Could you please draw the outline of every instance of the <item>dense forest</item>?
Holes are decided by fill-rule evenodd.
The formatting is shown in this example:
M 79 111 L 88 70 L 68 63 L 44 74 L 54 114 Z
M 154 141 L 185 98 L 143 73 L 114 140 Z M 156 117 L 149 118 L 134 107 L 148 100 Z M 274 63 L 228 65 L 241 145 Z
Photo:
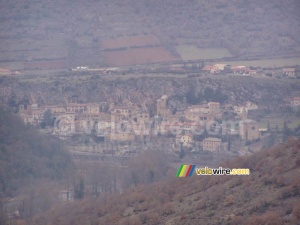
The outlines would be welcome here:
M 74 174 L 74 164 L 69 153 L 67 152 L 63 143 L 59 140 L 55 138 L 40 134 L 36 129 L 30 126 L 24 125 L 23 121 L 17 116 L 13 114 L 8 110 L 1 107 L 0 112 L 0 224 L 3 225 L 11 224 L 11 218 L 15 216 L 22 218 L 29 221 L 34 215 L 49 210 L 53 205 L 57 203 L 58 195 L 60 189 L 68 176 Z M 18 213 L 15 215 L 16 209 Z

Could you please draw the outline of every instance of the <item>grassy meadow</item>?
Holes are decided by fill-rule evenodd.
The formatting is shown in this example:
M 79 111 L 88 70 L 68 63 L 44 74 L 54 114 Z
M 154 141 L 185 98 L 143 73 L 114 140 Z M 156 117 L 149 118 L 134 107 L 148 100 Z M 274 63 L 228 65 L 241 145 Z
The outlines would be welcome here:
M 194 60 L 198 60 L 217 59 L 221 59 L 225 57 L 230 57 L 232 56 L 228 50 L 224 48 L 198 48 L 197 46 L 193 45 L 180 45 L 176 46 L 176 48 L 177 51 L 180 55 L 183 61 Z

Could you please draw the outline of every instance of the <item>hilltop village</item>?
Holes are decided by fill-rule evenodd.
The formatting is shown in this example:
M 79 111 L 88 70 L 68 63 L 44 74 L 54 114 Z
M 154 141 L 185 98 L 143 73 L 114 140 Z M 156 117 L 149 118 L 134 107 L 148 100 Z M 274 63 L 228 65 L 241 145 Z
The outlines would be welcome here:
M 37 104 L 21 105 L 19 109 L 19 114 L 26 124 L 30 124 L 42 128 L 47 132 L 63 139 L 71 139 L 75 136 L 83 136 L 88 137 L 84 142 L 92 148 L 86 148 L 82 151 L 90 151 L 96 153 L 107 153 L 111 154 L 113 149 L 113 154 L 126 154 L 131 152 L 131 146 L 140 143 L 142 148 L 147 148 L 147 143 L 151 143 L 168 145 L 167 151 L 182 154 L 183 151 L 188 152 L 210 151 L 216 153 L 224 153 L 232 151 L 238 154 L 235 148 L 257 142 L 268 129 L 260 128 L 256 121 L 248 119 L 248 112 L 259 109 L 257 105 L 249 101 L 242 105 L 222 104 L 218 102 L 208 102 L 205 104 L 188 106 L 184 111 L 173 112 L 167 107 L 168 98 L 167 94 L 156 100 L 156 112 L 152 117 L 146 106 L 138 106 L 128 100 L 124 100 L 122 104 L 117 104 L 104 102 L 100 104 L 96 103 L 78 103 L 65 101 L 67 103 L 60 105 L 47 105 L 41 106 Z M 118 143 L 118 148 L 112 149 L 103 148 L 104 143 Z

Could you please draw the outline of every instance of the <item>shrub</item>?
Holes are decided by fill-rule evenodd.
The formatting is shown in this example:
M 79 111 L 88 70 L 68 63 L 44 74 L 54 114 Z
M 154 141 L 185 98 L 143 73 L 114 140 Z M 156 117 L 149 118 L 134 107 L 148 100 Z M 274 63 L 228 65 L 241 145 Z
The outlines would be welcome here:
M 166 204 L 166 205 L 162 207 L 161 211 L 161 215 L 170 215 L 174 213 L 175 213 L 174 207 L 170 204 Z

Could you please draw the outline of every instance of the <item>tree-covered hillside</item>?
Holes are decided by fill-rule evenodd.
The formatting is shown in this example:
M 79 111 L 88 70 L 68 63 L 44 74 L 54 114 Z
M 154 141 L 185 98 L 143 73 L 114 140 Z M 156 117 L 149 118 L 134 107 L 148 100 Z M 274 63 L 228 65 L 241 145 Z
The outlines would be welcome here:
M 68 169 L 72 168 L 72 163 L 70 155 L 64 148 L 63 144 L 55 138 L 39 134 L 34 128 L 24 125 L 20 118 L 3 109 L 0 109 L 0 192 L 5 196 L 13 196 L 17 191 L 26 186 L 33 183 L 38 179 L 58 180 L 63 178 Z
M 300 220 L 300 180 L 299 176 L 300 160 L 300 141 L 291 139 L 285 144 L 281 144 L 270 149 L 256 153 L 251 156 L 238 158 L 223 165 L 224 168 L 249 168 L 251 172 L 249 176 L 194 176 L 190 178 L 179 178 L 148 185 L 141 185 L 127 190 L 122 194 L 115 196 L 105 196 L 96 200 L 86 200 L 73 203 L 66 207 L 62 207 L 36 218 L 33 225 L 43 224 L 43 221 L 47 221 L 49 225 L 88 224 L 98 225 L 102 224 L 111 225 L 160 225 L 164 224 L 181 225 L 203 224 L 212 225 L 218 224 L 237 225 L 264 225 L 268 224 L 277 225 L 298 225 Z

